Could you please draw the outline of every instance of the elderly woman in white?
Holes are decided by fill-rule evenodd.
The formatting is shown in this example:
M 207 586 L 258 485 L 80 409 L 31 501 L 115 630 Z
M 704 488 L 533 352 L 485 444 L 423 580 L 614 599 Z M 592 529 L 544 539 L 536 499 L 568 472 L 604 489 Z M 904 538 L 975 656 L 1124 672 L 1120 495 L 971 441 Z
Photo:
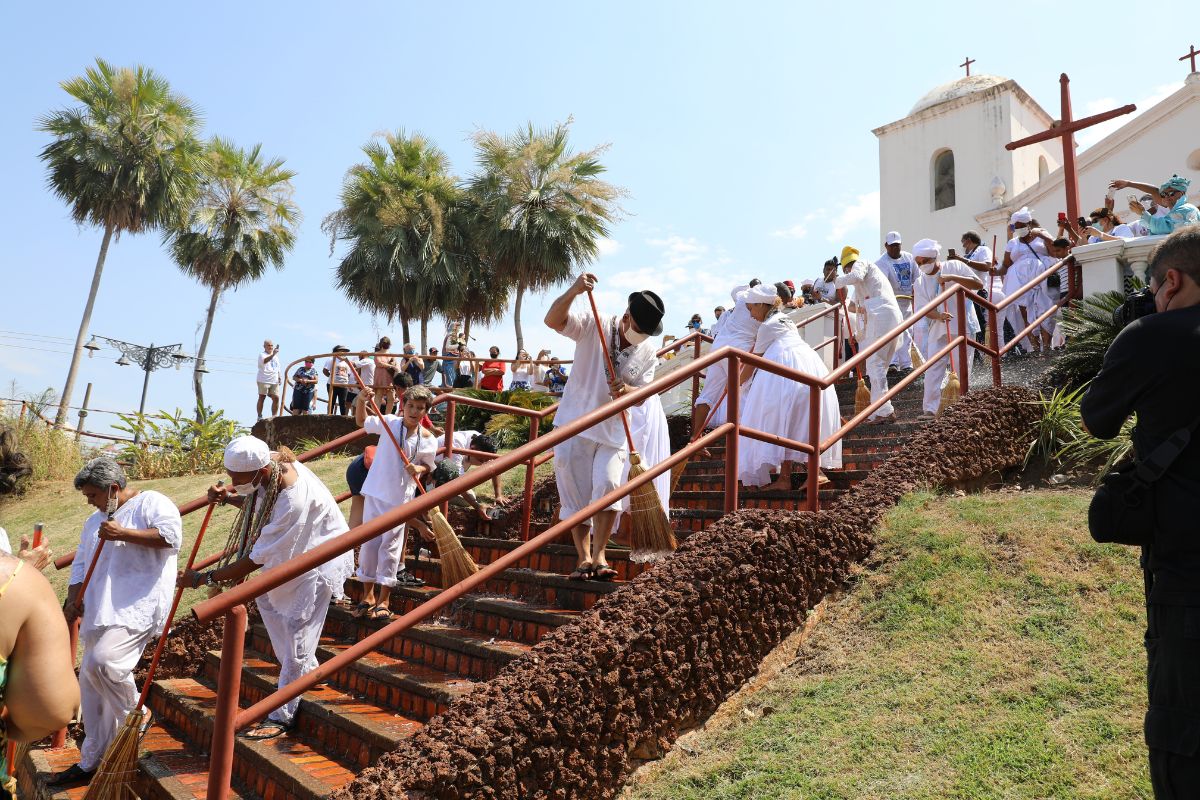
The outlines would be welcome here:
M 811 388 L 804 383 L 747 365 L 742 369 L 741 382 L 753 379 L 744 391 L 741 417 L 746 426 L 801 442 L 809 442 L 810 396 Z M 758 285 L 747 292 L 747 308 L 759 325 L 752 351 L 768 360 L 817 378 L 824 378 L 829 371 L 820 355 L 801 337 L 794 321 L 782 312 L 782 290 L 777 285 Z M 794 464 L 808 462 L 808 454 L 776 444 L 743 438 L 739 446 L 738 478 L 747 486 L 765 486 L 769 490 L 792 490 L 791 481 Z M 823 440 L 836 432 L 840 424 L 839 404 L 835 389 L 831 386 L 821 391 L 819 434 Z M 842 464 L 840 440 L 820 455 L 819 468 L 840 468 Z M 827 483 L 828 479 L 820 474 L 818 483 Z M 773 471 L 779 472 L 773 482 L 770 477 Z
M 250 435 L 233 439 L 225 448 L 224 463 L 233 487 L 212 486 L 208 498 L 242 508 L 225 551 L 232 552 L 216 569 L 206 572 L 186 571 L 178 577 L 180 585 L 191 588 L 235 582 L 260 568 L 274 568 L 349 530 L 329 489 L 305 466 L 290 459 L 290 455 L 271 452 L 266 443 Z M 258 597 L 257 606 L 281 669 L 277 686 L 282 688 L 317 667 L 316 650 L 332 595 L 353 573 L 353 554 L 348 551 Z M 246 732 L 247 739 L 270 739 L 284 734 L 292 725 L 300 701 L 297 697 L 271 713 L 266 720 Z
M 53 784 L 85 780 L 97 769 L 104 754 L 138 697 L 132 671 L 149 641 L 162 631 L 170 607 L 176 569 L 176 557 L 182 541 L 182 521 L 174 502 L 156 491 L 141 491 L 128 485 L 123 469 L 111 458 L 101 457 L 88 462 L 75 478 L 74 485 L 97 511 L 85 521 L 73 563 L 64 611 L 68 622 L 81 618 L 80 636 L 83 650 L 80 675 L 82 722 L 87 734 L 82 746 L 80 763 L 54 775 Z M 95 571 L 84 595 L 80 598 L 80 586 L 101 540 L 105 543 L 97 558 Z

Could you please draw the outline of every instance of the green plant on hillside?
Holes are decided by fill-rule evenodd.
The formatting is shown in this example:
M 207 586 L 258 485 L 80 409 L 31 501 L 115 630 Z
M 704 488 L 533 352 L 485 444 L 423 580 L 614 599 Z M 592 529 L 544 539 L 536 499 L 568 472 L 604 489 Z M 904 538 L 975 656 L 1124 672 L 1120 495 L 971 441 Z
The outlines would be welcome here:
M 1129 455 L 1132 447 L 1132 431 L 1135 423 L 1132 417 L 1126 420 L 1119 434 L 1111 440 L 1098 439 L 1086 431 L 1081 418 L 1080 404 L 1087 385 L 1073 389 L 1060 389 L 1036 402 L 1042 407 L 1042 415 L 1034 426 L 1034 436 L 1026 455 L 1025 464 L 1038 457 L 1053 465 L 1068 469 L 1098 467 L 1097 479 Z
M 1066 338 L 1066 346 L 1047 372 L 1047 385 L 1072 389 L 1082 387 L 1099 373 L 1106 352 L 1120 330 L 1113 319 L 1113 311 L 1126 300 L 1126 295 L 1118 290 L 1089 295 L 1072 307 L 1063 312 L 1062 328 Z M 1141 288 L 1141 282 L 1135 281 L 1135 289 Z
M 103 236 L 55 421 L 60 427 L 65 421 L 110 242 L 115 237 L 160 228 L 186 215 L 208 163 L 198 133 L 200 115 L 187 99 L 173 91 L 165 79 L 147 67 L 118 68 L 99 58 L 83 75 L 60 84 L 78 105 L 43 116 L 37 128 L 53 138 L 40 153 L 52 192 L 67 203 L 74 222 L 103 228 Z
M 222 411 L 207 414 L 199 421 L 185 415 L 182 410 L 176 409 L 174 413 L 161 412 L 155 415 L 134 414 L 120 415 L 120 422 L 112 426 L 144 441 L 142 445 L 128 444 L 121 451 L 120 458 L 129 464 L 128 471 L 131 477 L 139 480 L 218 472 L 223 469 L 223 452 L 226 445 L 237 434 L 237 421 L 224 418 Z
M 497 445 L 501 447 L 514 447 L 527 441 L 529 429 L 528 417 L 516 414 L 504 414 L 463 404 L 455 404 L 455 430 L 480 430 L 497 437 Z M 548 394 L 517 389 L 497 392 L 477 389 L 458 389 L 454 394 L 495 403 L 533 410 L 542 410 L 552 405 L 559 399 Z M 553 414 L 540 422 L 539 435 L 548 432 L 552 426 Z
M 201 342 L 196 357 L 193 382 L 196 399 L 196 420 L 205 416 L 202 383 L 204 361 L 218 303 L 223 292 L 261 278 L 270 265 L 282 270 L 284 257 L 293 247 L 300 214 L 292 199 L 294 172 L 284 168 L 282 159 L 265 159 L 261 154 L 261 144 L 245 150 L 222 138 L 215 138 L 207 145 L 211 168 L 187 217 L 182 224 L 171 226 L 163 237 L 181 271 L 211 290 Z

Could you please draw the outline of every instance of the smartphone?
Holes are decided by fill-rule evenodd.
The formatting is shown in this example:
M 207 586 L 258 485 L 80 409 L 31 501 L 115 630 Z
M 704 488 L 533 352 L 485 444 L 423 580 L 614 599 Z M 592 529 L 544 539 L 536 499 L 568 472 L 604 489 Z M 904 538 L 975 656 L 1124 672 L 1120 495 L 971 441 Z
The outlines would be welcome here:
M 1060 224 L 1067 224 L 1067 216 L 1066 212 L 1059 212 L 1057 219 Z
M 949 257 L 951 258 L 955 258 L 956 256 L 956 251 L 954 248 L 950 248 L 949 251 Z

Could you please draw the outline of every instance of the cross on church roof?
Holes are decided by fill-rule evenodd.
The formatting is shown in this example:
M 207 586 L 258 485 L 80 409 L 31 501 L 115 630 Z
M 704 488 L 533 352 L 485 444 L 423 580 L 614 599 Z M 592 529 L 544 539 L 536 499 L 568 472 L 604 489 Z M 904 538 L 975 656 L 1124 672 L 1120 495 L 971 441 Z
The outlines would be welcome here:
M 1190 73 L 1197 73 L 1196 62 L 1196 57 L 1200 55 L 1200 51 L 1196 50 L 1194 45 L 1189 45 L 1190 52 L 1179 58 L 1178 61 L 1190 60 Z
M 965 67 L 966 71 L 966 76 L 970 77 L 970 65 L 976 62 L 975 60 L 965 56 L 965 59 L 963 63 L 958 66 Z

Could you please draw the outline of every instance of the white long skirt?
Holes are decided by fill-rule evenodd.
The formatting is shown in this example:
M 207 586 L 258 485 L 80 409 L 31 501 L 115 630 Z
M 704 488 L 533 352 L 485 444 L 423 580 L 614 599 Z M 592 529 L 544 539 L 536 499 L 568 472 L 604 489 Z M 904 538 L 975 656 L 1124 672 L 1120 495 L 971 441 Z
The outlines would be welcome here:
M 659 395 L 654 395 L 638 406 L 632 407 L 629 411 L 631 433 L 636 450 L 640 456 L 643 468 L 647 470 L 670 456 L 670 443 L 667 419 Z M 653 484 L 662 503 L 664 511 L 669 513 L 669 498 L 671 486 L 671 471 L 667 470 L 653 480 Z M 622 477 L 623 482 L 628 480 L 628 462 L 626 462 Z M 628 495 L 623 502 L 623 510 L 627 512 L 629 508 Z
M 809 442 L 809 386 L 761 370 L 757 370 L 752 378 L 742 406 L 741 419 L 747 426 L 802 442 Z M 760 486 L 771 482 L 770 472 L 779 469 L 784 461 L 807 463 L 807 454 L 776 445 L 744 437 L 739 442 L 739 479 L 747 486 Z M 790 346 L 789 337 L 785 337 L 769 345 L 762 357 L 816 377 L 823 377 L 829 372 L 822 359 L 811 348 Z M 820 433 L 822 440 L 835 433 L 840 426 L 840 412 L 836 390 L 832 386 L 822 391 Z M 842 464 L 842 450 L 840 440 L 821 455 L 820 466 L 826 468 L 840 468 Z

